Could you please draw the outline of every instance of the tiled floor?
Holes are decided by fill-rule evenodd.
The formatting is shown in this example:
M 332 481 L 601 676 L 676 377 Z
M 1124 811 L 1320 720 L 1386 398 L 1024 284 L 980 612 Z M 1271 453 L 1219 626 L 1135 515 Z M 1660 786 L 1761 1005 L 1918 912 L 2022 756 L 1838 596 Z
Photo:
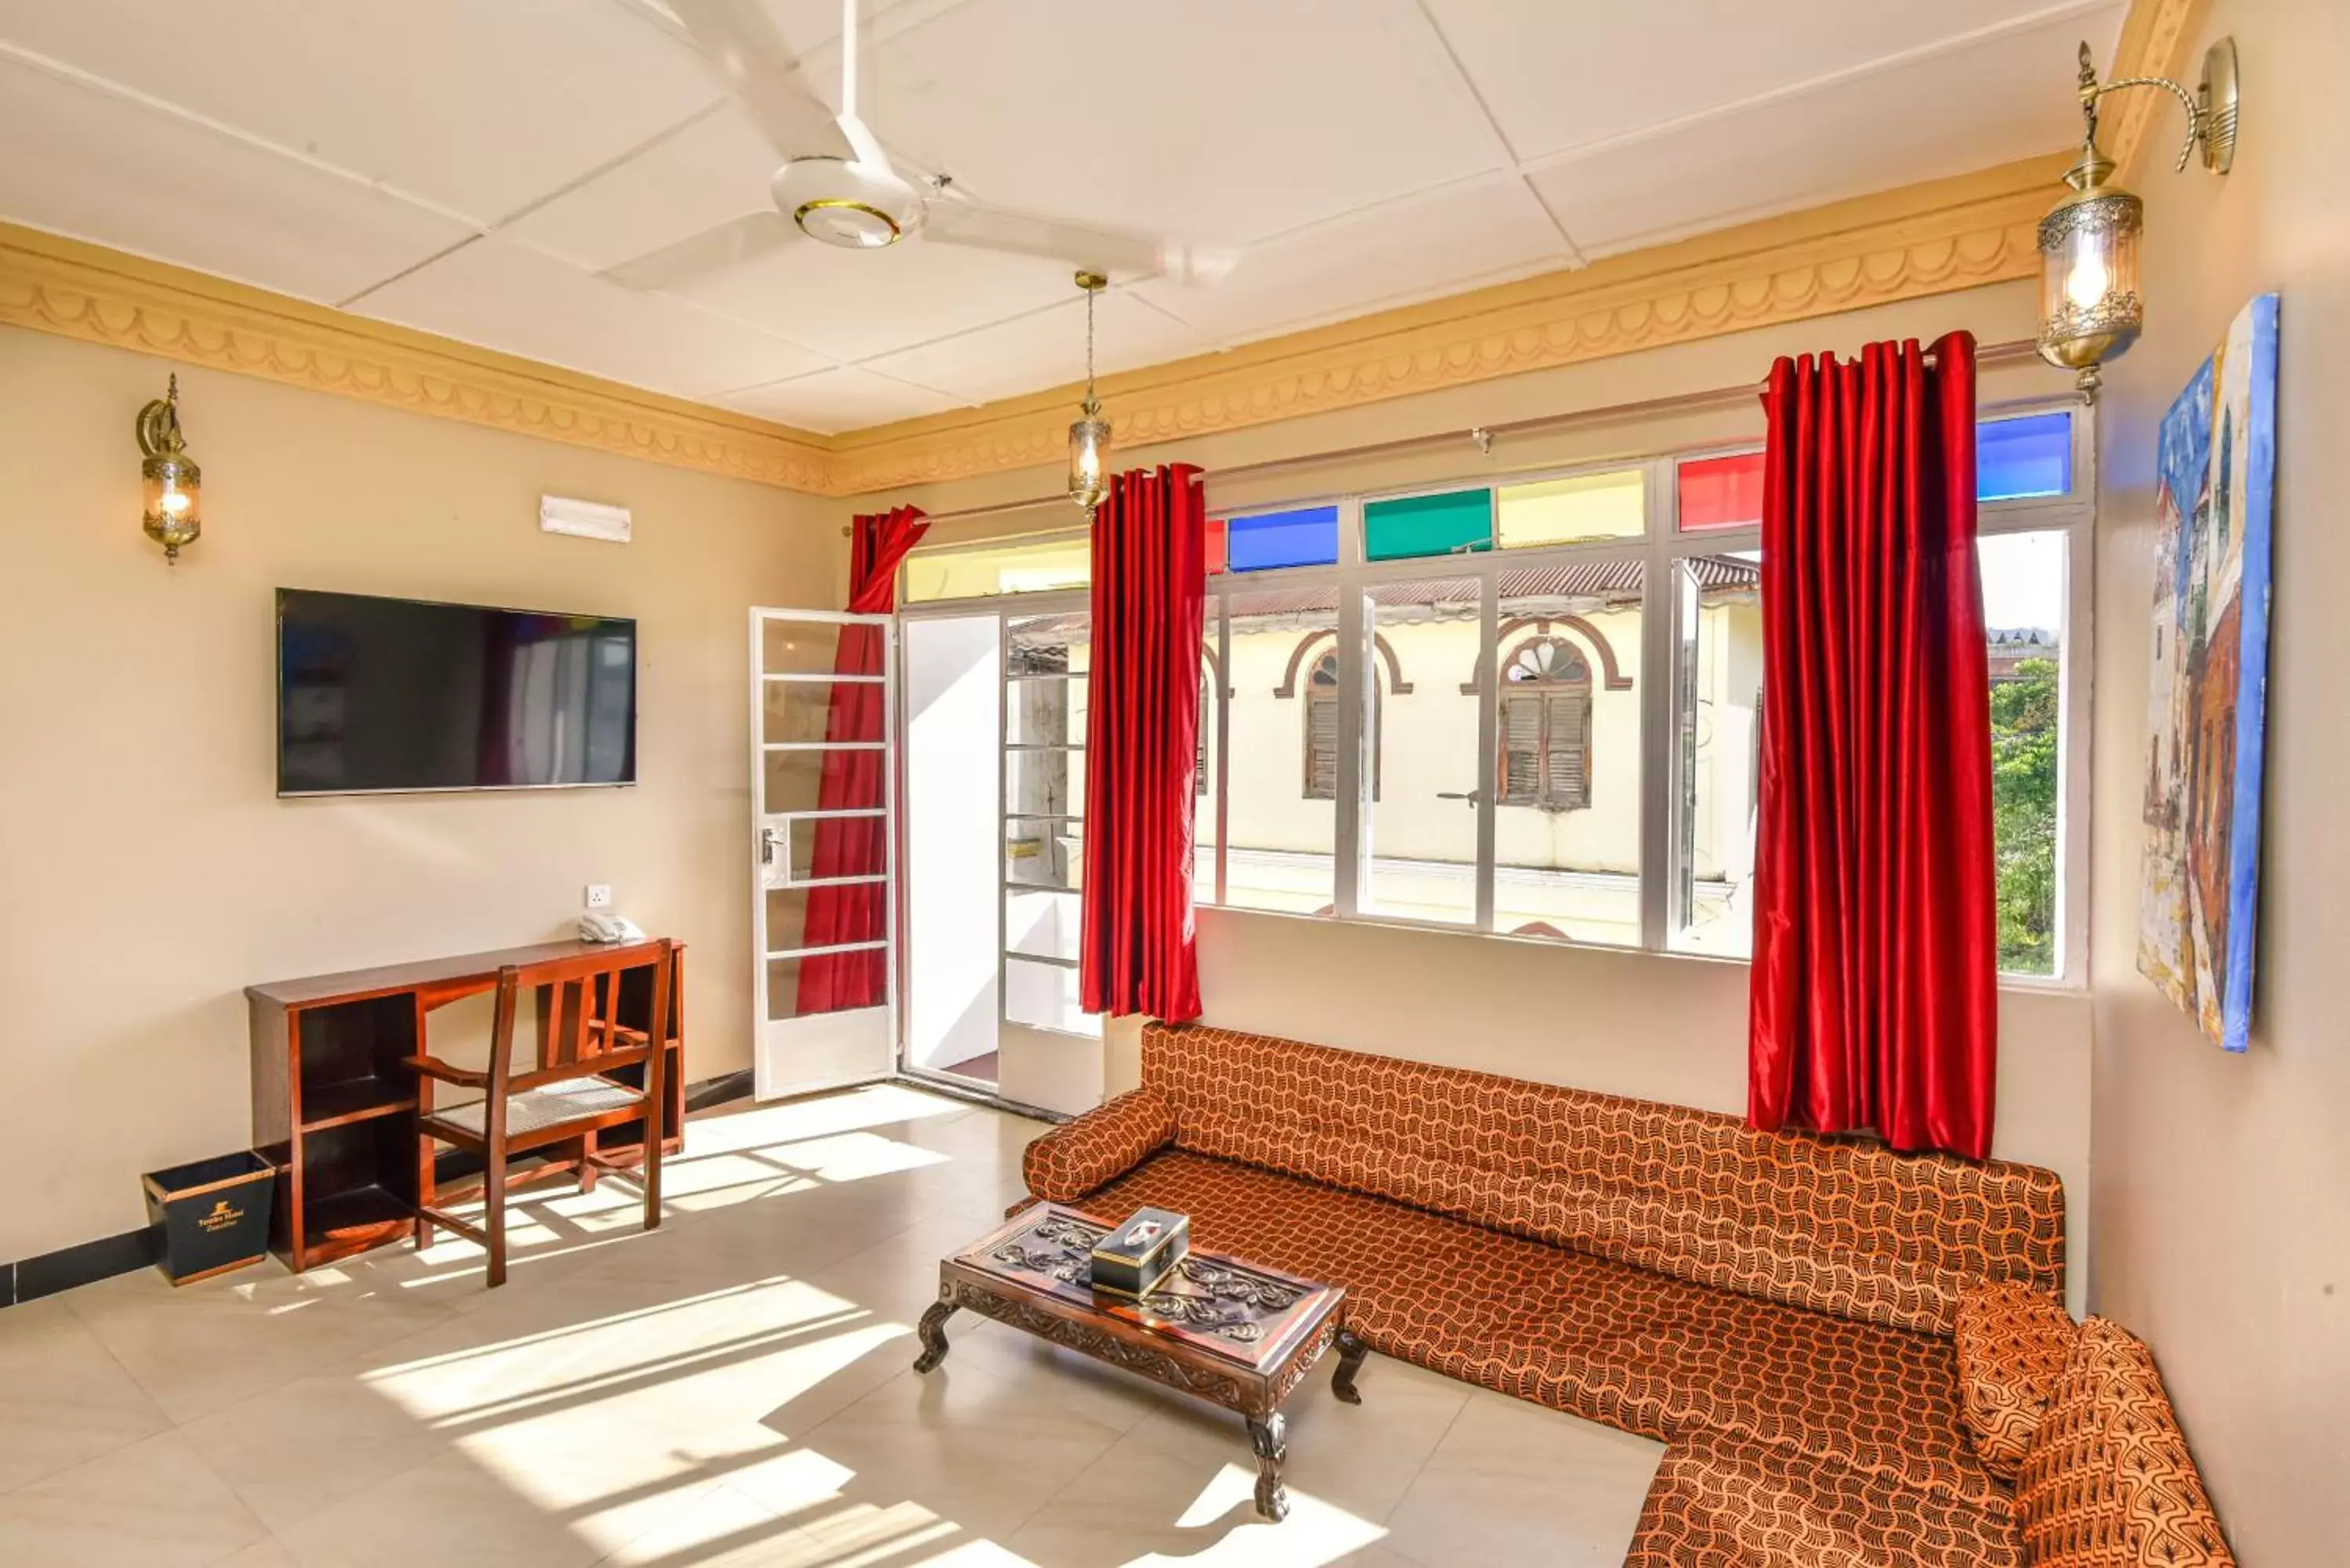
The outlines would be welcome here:
M 1038 1124 L 899 1086 L 697 1117 L 660 1232 L 638 1231 L 636 1189 L 624 1181 L 527 1201 L 511 1284 L 485 1292 L 476 1249 L 458 1241 L 293 1277 L 272 1264 L 177 1292 L 147 1272 L 0 1312 L 0 1563 L 33 1568 L 733 1568 L 1170 1564 L 1604 1564 L 1621 1560 L 1659 1446 L 1374 1356 L 1355 1408 L 1328 1396 L 1326 1365 L 1290 1402 L 1290 1518 L 1271 1527 L 1252 1511 L 1253 1463 L 1237 1421 L 1001 1327 L 958 1316 L 946 1366 L 918 1377 L 910 1326 L 934 1292 L 936 1258 L 980 1233 L 1019 1192 L 1018 1155 Z

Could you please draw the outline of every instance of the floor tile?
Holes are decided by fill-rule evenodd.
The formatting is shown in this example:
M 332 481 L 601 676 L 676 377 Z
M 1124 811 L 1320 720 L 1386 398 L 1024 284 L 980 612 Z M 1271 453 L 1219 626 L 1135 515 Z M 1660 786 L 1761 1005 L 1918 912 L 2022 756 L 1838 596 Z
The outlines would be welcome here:
M 1664 1445 L 1481 1389 L 1471 1397 L 1387 1520 L 1387 1547 L 1428 1568 L 1500 1563 L 1528 1565 L 1614 1565 L 1622 1562 Z
M 440 1432 L 348 1371 L 302 1378 L 190 1422 L 181 1430 L 204 1461 L 270 1529 L 283 1530 L 333 1504 L 450 1452 L 450 1442 Z
M 265 1528 L 177 1432 L 164 1432 L 35 1482 L 0 1498 L 0 1562 L 51 1568 L 204 1568 L 265 1537 Z
M 273 1262 L 252 1271 L 177 1289 L 151 1272 L 125 1275 L 59 1297 L 165 1413 L 175 1421 L 190 1420 L 333 1366 L 369 1347 L 403 1338 L 452 1315 L 439 1304 L 407 1298 L 369 1272 L 324 1268 L 296 1277 Z
M 26 1303 L 0 1314 L 0 1494 L 158 1433 L 170 1425 L 162 1412 L 61 1300 L 54 1298 Z

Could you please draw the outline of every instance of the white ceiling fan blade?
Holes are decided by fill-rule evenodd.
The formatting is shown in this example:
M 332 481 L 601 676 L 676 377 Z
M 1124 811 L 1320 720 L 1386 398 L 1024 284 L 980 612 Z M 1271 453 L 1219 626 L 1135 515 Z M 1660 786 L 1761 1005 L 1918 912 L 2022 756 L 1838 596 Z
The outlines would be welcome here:
M 1238 257 L 1235 252 L 1177 240 L 1096 228 L 998 209 L 951 195 L 933 200 L 929 210 L 924 234 L 941 243 L 1047 257 L 1079 266 L 1129 277 L 1165 275 L 1185 284 L 1211 281 L 1228 273 Z
M 797 232 L 778 213 L 771 212 L 745 215 L 607 269 L 598 275 L 634 291 L 653 292 L 675 287 L 772 253 L 794 242 Z
M 784 159 L 813 155 L 837 155 L 849 151 L 830 109 L 806 89 L 795 55 L 758 0 L 667 0 L 701 50 L 718 66 L 766 139 Z

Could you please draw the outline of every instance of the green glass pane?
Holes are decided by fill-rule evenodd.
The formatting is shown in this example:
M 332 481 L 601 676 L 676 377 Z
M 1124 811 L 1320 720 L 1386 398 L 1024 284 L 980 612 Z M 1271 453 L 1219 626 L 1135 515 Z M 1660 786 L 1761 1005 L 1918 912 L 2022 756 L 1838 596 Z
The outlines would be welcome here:
M 1375 561 L 1491 550 L 1492 543 L 1492 501 L 1490 490 L 1482 489 L 1370 502 L 1364 507 L 1367 557 Z

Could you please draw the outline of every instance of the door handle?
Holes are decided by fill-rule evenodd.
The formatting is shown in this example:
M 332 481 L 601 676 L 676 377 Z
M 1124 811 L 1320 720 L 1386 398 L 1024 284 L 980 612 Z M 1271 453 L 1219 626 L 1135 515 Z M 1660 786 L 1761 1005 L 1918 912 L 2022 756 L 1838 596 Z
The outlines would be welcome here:
M 1438 792 L 1437 799 L 1461 801 L 1475 805 L 1482 803 L 1482 791 L 1473 789 L 1467 792 Z
M 771 826 L 763 826 L 760 831 L 760 858 L 762 866 L 772 866 L 775 863 L 777 850 L 782 836 L 778 829 Z

